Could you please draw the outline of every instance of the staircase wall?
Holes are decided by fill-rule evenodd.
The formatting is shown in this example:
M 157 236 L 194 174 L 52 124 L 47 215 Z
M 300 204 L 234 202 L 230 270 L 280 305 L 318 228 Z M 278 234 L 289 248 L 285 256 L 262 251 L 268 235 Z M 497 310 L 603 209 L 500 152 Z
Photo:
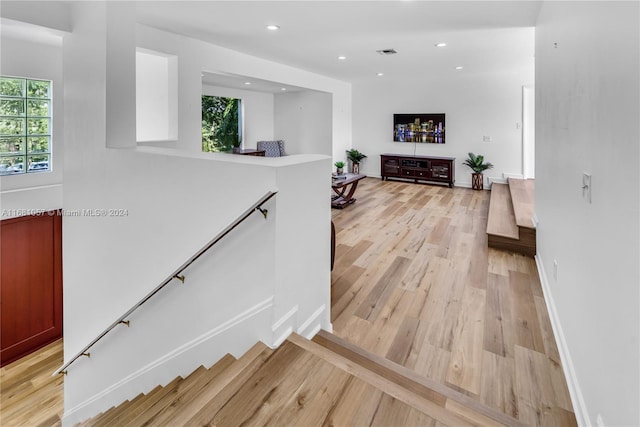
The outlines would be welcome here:
M 640 155 L 638 118 L 640 114 L 639 82 L 640 68 L 640 4 L 636 2 L 543 2 L 536 28 L 536 197 L 538 260 L 547 302 L 580 425 L 640 425 L 640 364 L 640 316 L 640 272 L 637 265 L 640 255 L 640 205 L 638 160 Z M 583 197 L 582 172 L 592 173 L 592 202 Z
M 132 22 L 115 19 L 108 3 L 74 3 L 73 8 L 74 31 L 64 41 L 65 105 L 65 176 L 63 206 L 67 213 L 98 209 L 104 214 L 64 216 L 63 221 L 64 318 L 65 360 L 70 358 L 269 190 L 279 193 L 264 206 L 270 211 L 266 220 L 257 212 L 185 272 L 186 283 L 173 282 L 130 317 L 131 327 L 119 326 L 91 349 L 91 357 L 83 357 L 71 366 L 64 382 L 64 425 L 72 425 L 136 395 L 187 374 L 201 365 L 209 366 L 227 353 L 239 356 L 259 339 L 272 347 L 282 331 L 290 328 L 308 335 L 320 327 L 329 329 L 329 286 L 330 226 L 329 181 L 332 160 L 327 156 L 307 154 L 274 159 L 135 146 L 135 130 L 126 122 L 121 130 L 107 118 L 115 107 L 136 113 L 127 96 L 120 104 L 107 99 L 110 92 L 106 83 L 131 78 L 130 69 L 109 62 L 109 55 L 124 41 L 107 38 L 108 26 L 113 32 Z M 273 71 L 267 62 L 254 66 Z M 185 107 L 181 114 L 195 108 L 196 104 Z

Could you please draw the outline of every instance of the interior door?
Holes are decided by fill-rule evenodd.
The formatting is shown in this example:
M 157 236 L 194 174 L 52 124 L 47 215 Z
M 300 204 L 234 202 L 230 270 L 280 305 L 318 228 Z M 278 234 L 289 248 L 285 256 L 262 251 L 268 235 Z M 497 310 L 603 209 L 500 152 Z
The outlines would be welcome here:
M 0 321 L 0 362 L 2 366 L 60 338 L 62 334 L 62 248 L 61 239 L 62 225 L 61 216 L 54 211 L 38 216 L 26 216 L 2 221 L 0 225 Z

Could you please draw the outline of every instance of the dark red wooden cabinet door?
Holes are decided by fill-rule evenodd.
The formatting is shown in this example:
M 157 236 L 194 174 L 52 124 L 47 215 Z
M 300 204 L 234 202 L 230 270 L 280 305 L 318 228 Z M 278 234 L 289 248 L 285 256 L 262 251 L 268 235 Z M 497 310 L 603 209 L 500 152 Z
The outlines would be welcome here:
M 62 271 L 61 216 L 53 211 L 40 216 L 29 216 L 5 220 L 0 224 L 0 321 L 0 352 L 1 366 L 11 362 L 61 337 L 62 333 Z

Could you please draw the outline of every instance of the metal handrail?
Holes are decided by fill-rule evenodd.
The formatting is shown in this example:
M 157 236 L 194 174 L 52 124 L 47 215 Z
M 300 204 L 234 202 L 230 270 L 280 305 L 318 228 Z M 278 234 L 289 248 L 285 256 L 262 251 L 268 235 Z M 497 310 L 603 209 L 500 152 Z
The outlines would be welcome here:
M 80 351 L 51 375 L 63 374 L 67 374 L 67 368 L 79 358 L 83 356 L 90 357 L 89 349 L 93 346 L 117 326 L 121 324 L 130 325 L 128 317 L 173 280 L 177 279 L 184 283 L 185 277 L 181 273 L 185 270 L 202 255 L 228 234 L 257 210 L 261 212 L 266 220 L 268 211 L 261 206 L 278 193 L 270 191 L 239 216 L 228 226 L 186 261 L 160 284 L 135 304 L 102 332 Z

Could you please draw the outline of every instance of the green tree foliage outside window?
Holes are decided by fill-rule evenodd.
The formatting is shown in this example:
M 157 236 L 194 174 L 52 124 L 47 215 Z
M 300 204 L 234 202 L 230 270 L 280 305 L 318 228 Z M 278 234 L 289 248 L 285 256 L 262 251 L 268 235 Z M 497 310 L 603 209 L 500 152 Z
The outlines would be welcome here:
M 241 135 L 239 131 L 239 117 L 240 99 L 202 95 L 202 150 L 205 152 L 217 152 L 230 151 L 235 147 L 239 147 L 241 140 Z
M 1 76 L 0 81 L 0 175 L 7 175 L 50 170 L 51 160 L 51 137 L 52 113 L 51 109 L 52 99 L 51 95 L 52 87 L 52 81 L 36 80 Z

